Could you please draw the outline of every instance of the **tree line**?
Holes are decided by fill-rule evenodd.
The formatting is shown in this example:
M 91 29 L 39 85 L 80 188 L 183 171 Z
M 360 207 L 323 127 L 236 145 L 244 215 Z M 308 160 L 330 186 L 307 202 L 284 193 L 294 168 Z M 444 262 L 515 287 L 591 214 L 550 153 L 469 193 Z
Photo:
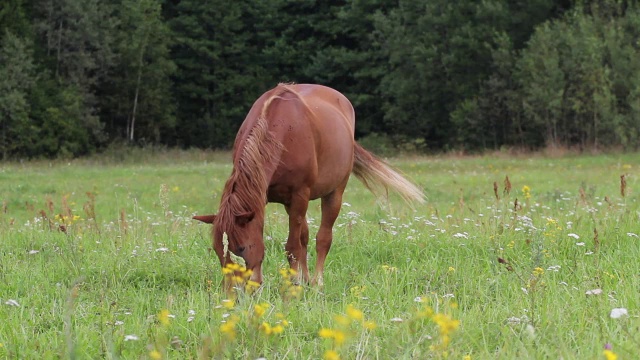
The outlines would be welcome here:
M 356 136 L 375 146 L 407 146 L 428 151 L 499 149 L 505 147 L 536 149 L 548 146 L 638 149 L 640 128 L 640 8 L 636 1 L 608 0 L 423 0 L 31 0 L 4 0 L 0 6 L 0 151 L 3 158 L 79 156 L 99 151 L 112 143 L 210 148 L 228 148 L 254 99 L 280 82 L 319 83 L 339 89 L 354 103 L 357 115 Z

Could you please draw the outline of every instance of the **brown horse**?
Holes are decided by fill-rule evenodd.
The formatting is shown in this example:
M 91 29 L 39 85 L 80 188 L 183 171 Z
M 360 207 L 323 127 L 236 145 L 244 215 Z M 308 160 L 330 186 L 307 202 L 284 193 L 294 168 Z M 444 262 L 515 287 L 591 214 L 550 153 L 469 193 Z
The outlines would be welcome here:
M 350 101 L 336 90 L 320 85 L 298 84 L 281 84 L 262 95 L 251 108 L 236 137 L 233 150 L 233 170 L 225 185 L 217 215 L 194 216 L 194 219 L 213 224 L 213 247 L 223 267 L 231 261 L 229 254 L 224 252 L 223 233 L 227 234 L 229 251 L 245 260 L 246 268 L 252 270 L 252 280 L 262 283 L 261 267 L 265 250 L 263 238 L 264 212 L 267 201 L 284 204 L 289 217 L 289 235 L 285 248 L 290 266 L 308 283 L 309 277 L 307 262 L 307 249 L 309 233 L 306 217 L 309 201 L 320 198 L 322 214 L 321 224 L 316 239 L 317 261 L 315 269 L 315 281 L 322 286 L 324 263 L 332 242 L 332 229 L 341 208 L 343 193 L 352 171 L 370 190 L 393 188 L 406 200 L 424 201 L 423 192 L 364 149 L 354 141 L 355 113 Z

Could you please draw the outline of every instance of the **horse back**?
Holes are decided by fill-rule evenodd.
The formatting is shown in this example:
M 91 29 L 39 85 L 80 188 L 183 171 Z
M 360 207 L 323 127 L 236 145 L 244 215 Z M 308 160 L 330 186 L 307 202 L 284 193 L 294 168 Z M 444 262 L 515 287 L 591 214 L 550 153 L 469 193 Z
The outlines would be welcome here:
M 355 117 L 353 107 L 347 98 L 336 90 L 324 86 L 303 84 L 289 85 L 282 84 L 263 95 L 255 102 L 237 136 L 234 152 L 234 158 L 258 120 L 261 116 L 268 123 L 269 133 L 283 146 L 279 161 L 272 164 L 265 164 L 265 170 L 270 181 L 269 186 L 270 191 L 269 201 L 287 203 L 291 194 L 299 189 L 309 189 L 311 199 L 325 196 L 347 179 L 352 169 L 353 159 Z

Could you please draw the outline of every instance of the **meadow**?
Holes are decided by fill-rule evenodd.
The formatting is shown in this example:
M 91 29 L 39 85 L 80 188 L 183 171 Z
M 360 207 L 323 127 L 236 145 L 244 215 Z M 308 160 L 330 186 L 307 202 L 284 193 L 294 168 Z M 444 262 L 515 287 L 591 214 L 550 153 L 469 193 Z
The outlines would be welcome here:
M 556 157 L 490 155 L 475 157 L 402 157 L 388 160 L 426 191 L 427 203 L 410 207 L 394 196 L 387 201 L 371 194 L 352 177 L 334 231 L 334 242 L 327 261 L 323 288 L 291 284 L 284 251 L 288 220 L 281 205 L 269 204 L 266 211 L 264 284 L 257 290 L 238 279 L 238 291 L 230 296 L 221 290 L 223 273 L 211 249 L 210 226 L 190 220 L 194 214 L 214 213 L 225 181 L 231 170 L 229 154 L 204 152 L 139 152 L 124 156 L 106 156 L 68 161 L 5 163 L 0 165 L 0 358 L 17 359 L 262 359 L 633 359 L 640 353 L 640 154 L 589 155 Z M 308 216 L 312 237 L 319 224 L 319 202 L 311 203 Z M 310 265 L 315 263 L 315 241 L 310 241 Z

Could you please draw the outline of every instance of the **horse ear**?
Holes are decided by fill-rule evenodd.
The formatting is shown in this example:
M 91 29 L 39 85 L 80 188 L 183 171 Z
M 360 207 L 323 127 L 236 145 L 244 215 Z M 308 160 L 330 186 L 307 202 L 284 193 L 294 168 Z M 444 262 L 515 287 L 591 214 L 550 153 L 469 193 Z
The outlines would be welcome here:
M 193 216 L 193 219 L 198 220 L 205 223 L 210 224 L 212 224 L 213 223 L 216 216 L 215 214 L 211 215 L 207 215 Z
M 244 213 L 237 215 L 236 214 L 235 220 L 237 225 L 242 226 L 240 227 L 244 226 L 251 221 L 252 221 L 255 215 L 255 212 L 251 211 L 249 212 Z

